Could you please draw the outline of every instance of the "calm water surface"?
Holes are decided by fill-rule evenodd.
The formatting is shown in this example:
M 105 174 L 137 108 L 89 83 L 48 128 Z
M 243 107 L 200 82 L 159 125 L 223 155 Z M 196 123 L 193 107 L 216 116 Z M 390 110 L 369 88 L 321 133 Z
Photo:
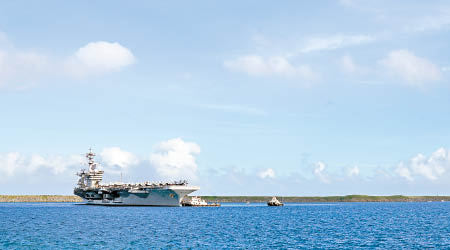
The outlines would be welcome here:
M 0 203 L 0 248 L 5 249 L 185 249 L 354 249 L 362 248 L 367 249 L 422 249 L 427 248 L 450 249 L 450 202 L 433 202 L 431 203 L 348 203 L 326 204 L 289 204 L 283 207 L 268 207 L 263 204 L 225 204 L 221 207 L 198 208 L 194 207 L 167 208 L 151 207 L 111 207 L 83 206 L 67 203 Z

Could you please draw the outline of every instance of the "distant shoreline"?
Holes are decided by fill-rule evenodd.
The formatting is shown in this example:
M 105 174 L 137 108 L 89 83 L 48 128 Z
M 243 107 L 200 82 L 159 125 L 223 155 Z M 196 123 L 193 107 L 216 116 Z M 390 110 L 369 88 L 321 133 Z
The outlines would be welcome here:
M 450 196 L 405 196 L 401 195 L 383 196 L 353 195 L 348 195 L 344 196 L 276 196 L 280 201 L 285 202 L 307 203 L 316 202 L 417 202 L 440 201 L 450 201 Z M 72 195 L 0 195 L 0 202 L 81 202 L 82 200 L 80 197 Z M 248 202 L 253 203 L 265 203 L 273 197 L 271 196 L 198 196 L 200 197 L 208 202 L 231 203 L 244 203 Z
M 81 202 L 82 200 L 80 197 L 72 195 L 0 195 L 0 202 Z
M 353 195 L 347 195 L 343 196 L 277 196 L 278 200 L 279 200 L 285 203 L 288 202 L 300 203 L 319 202 L 417 202 L 440 201 L 450 201 L 450 196 L 405 196 L 401 195 L 383 196 L 354 195 Z M 209 202 L 218 202 L 222 203 L 231 202 L 266 202 L 270 200 L 273 196 L 202 196 L 202 198 Z

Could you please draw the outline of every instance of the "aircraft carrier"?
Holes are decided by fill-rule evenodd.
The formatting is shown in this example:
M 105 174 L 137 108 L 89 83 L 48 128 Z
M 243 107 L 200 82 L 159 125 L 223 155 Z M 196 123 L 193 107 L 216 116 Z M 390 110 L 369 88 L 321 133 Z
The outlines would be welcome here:
M 83 199 L 84 204 L 95 205 L 122 206 L 181 206 L 182 199 L 187 195 L 199 189 L 199 186 L 189 186 L 187 181 L 163 182 L 124 183 L 122 181 L 114 183 L 104 184 L 102 181 L 104 171 L 97 169 L 98 164 L 94 160 L 95 155 L 90 148 L 86 156 L 88 163 L 88 170 L 83 169 L 76 174 L 80 177 L 77 187 L 74 190 L 74 194 Z

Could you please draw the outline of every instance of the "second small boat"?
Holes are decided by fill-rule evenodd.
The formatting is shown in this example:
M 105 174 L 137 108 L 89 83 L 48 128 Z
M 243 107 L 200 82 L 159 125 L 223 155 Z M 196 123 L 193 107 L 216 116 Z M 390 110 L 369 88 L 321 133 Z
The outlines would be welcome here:
M 282 202 L 278 201 L 279 200 L 275 197 L 273 197 L 272 200 L 271 200 L 268 202 L 267 203 L 268 206 L 283 206 L 284 204 Z

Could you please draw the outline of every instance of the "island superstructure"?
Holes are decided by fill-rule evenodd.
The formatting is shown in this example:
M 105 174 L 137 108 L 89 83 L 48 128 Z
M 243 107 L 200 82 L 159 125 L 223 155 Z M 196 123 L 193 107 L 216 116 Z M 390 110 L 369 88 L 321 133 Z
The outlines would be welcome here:
M 181 201 L 186 195 L 198 190 L 199 186 L 189 186 L 187 181 L 163 182 L 124 183 L 120 182 L 106 184 L 102 183 L 104 171 L 97 169 L 98 164 L 94 161 L 95 155 L 90 148 L 86 156 L 88 163 L 88 170 L 83 169 L 76 174 L 80 177 L 77 187 L 74 190 L 74 194 L 82 198 L 85 204 L 118 206 L 122 205 L 135 206 L 181 206 Z

